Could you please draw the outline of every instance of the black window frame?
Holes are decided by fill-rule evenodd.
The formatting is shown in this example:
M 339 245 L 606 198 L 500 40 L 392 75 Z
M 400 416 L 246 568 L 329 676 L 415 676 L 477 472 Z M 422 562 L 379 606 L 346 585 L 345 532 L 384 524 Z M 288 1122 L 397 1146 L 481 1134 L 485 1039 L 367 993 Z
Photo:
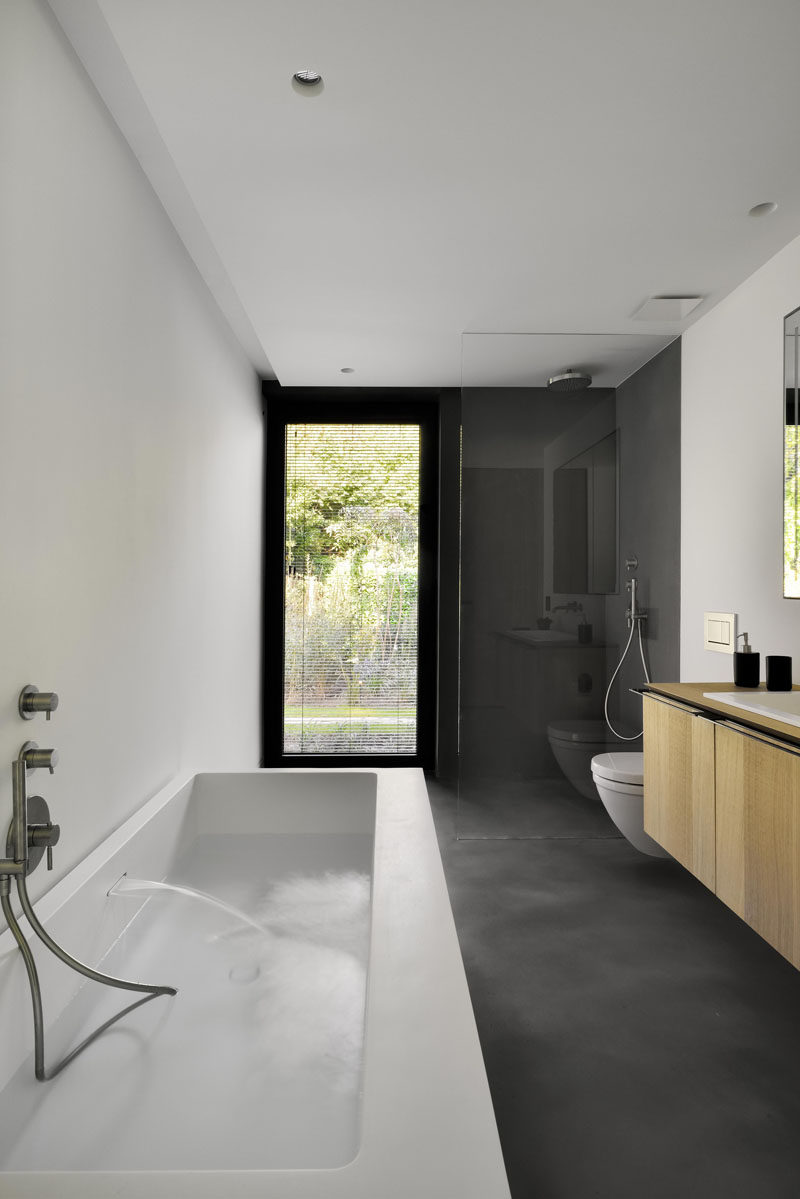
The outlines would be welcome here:
M 266 383 L 263 389 L 266 444 L 264 502 L 264 582 L 262 644 L 261 767 L 420 767 L 430 770 L 435 768 L 437 703 L 438 519 L 439 425 L 439 392 L 392 389 L 365 389 L 356 395 L 350 389 L 345 397 L 340 389 L 284 388 Z M 412 754 L 288 754 L 283 751 L 285 500 L 285 428 L 295 423 L 364 424 L 414 424 L 420 427 L 420 468 L 417 687 L 417 751 Z

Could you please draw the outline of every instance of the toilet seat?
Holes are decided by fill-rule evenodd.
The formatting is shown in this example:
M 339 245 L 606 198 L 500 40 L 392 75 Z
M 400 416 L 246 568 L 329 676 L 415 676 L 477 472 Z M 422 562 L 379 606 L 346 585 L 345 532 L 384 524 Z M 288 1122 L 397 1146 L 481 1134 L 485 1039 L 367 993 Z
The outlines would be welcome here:
M 616 785 L 626 793 L 630 787 L 633 792 L 643 787 L 643 753 L 627 752 L 613 752 L 598 755 L 592 759 L 592 774 Z

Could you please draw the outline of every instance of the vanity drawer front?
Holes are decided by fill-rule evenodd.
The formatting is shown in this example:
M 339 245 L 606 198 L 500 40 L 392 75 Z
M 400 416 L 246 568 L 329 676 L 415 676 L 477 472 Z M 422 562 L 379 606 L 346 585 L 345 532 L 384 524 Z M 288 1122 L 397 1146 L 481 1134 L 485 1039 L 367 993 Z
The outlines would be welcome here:
M 696 709 L 646 694 L 643 698 L 644 726 L 644 826 L 649 835 L 713 891 L 715 887 L 715 807 L 714 724 Z
M 800 869 L 800 757 L 797 752 L 767 738 L 721 724 L 716 728 L 717 833 L 717 896 L 794 965 L 800 967 L 800 887 L 797 874 Z

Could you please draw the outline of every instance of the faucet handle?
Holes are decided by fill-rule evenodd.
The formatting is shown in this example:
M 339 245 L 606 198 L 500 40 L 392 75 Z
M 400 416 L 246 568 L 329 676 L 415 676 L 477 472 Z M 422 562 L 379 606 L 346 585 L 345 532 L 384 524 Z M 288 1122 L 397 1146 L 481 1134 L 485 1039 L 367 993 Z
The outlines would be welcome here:
M 31 771 L 43 767 L 48 769 L 52 775 L 58 760 L 58 750 L 51 748 L 42 749 L 34 742 L 26 742 L 20 750 L 19 758 L 24 762 L 27 770 Z
M 29 848 L 45 849 L 46 854 L 47 870 L 53 870 L 53 847 L 60 840 L 60 826 L 48 820 L 46 824 L 36 825 L 29 825 L 28 838 Z
M 52 713 L 58 707 L 59 699 L 55 692 L 39 692 L 38 688 L 32 685 L 26 685 L 20 693 L 18 703 L 19 714 L 23 719 L 30 720 L 37 712 L 45 712 L 48 721 Z
M 46 855 L 47 869 L 51 871 L 53 860 L 53 847 L 59 842 L 61 830 L 59 825 L 52 822 L 47 802 L 40 795 L 33 795 L 28 798 L 28 814 L 26 840 L 27 850 L 26 874 L 33 872 L 40 864 L 42 857 Z

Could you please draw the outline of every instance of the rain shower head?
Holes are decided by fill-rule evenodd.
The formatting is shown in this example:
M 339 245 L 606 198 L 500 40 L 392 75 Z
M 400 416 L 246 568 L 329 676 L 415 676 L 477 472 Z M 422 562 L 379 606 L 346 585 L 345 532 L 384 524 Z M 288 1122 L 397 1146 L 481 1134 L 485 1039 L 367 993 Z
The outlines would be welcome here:
M 592 384 L 592 377 L 587 373 L 577 370 L 570 369 L 549 378 L 547 385 L 549 390 L 563 393 L 584 390 Z

